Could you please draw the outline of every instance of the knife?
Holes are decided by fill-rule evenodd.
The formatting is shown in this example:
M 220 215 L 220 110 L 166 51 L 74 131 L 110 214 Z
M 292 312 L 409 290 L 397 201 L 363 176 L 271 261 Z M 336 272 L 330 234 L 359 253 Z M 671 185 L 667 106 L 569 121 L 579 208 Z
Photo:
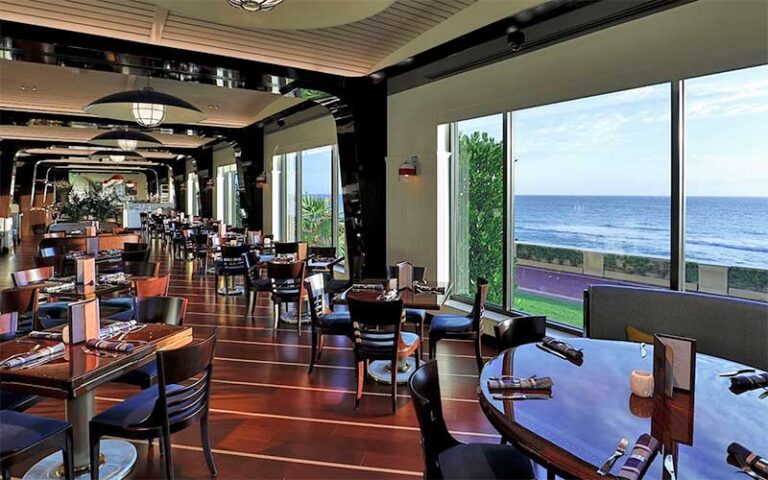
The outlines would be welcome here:
M 545 346 L 541 344 L 537 343 L 536 346 L 542 350 L 549 353 L 559 357 L 567 360 L 567 357 L 563 354 Z
M 495 400 L 519 400 L 542 399 L 548 399 L 552 397 L 550 395 L 540 394 L 513 394 L 509 395 L 499 394 L 495 394 L 491 397 Z
M 719 374 L 720 377 L 733 377 L 742 374 L 755 372 L 755 369 L 749 368 L 744 368 L 746 369 L 735 370 L 737 371 L 724 372 Z

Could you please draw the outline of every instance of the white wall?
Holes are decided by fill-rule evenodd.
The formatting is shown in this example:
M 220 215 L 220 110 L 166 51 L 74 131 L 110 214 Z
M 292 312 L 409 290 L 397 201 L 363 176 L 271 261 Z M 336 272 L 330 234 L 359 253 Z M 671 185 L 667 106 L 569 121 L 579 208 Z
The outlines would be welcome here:
M 218 201 L 220 194 L 220 188 L 218 176 L 218 167 L 236 163 L 235 162 L 234 150 L 229 145 L 213 150 L 212 170 L 211 175 L 214 179 L 215 183 L 215 188 L 213 198 L 213 203 L 212 207 L 213 215 L 216 219 L 223 220 L 219 217 L 218 206 Z
M 278 214 L 276 199 L 279 195 L 280 174 L 278 165 L 273 165 L 273 156 L 293 152 L 329 145 L 336 144 L 337 140 L 335 122 L 330 114 L 319 119 L 310 121 L 291 127 L 281 129 L 273 133 L 265 135 L 264 150 L 265 170 L 268 182 L 264 189 L 264 232 L 275 234 L 275 239 L 279 239 L 279 222 L 276 218 Z
M 390 96 L 388 100 L 387 225 L 387 258 L 389 264 L 406 259 L 417 265 L 427 265 L 429 278 L 443 277 L 448 268 L 444 251 L 444 227 L 438 223 L 438 196 L 445 193 L 438 188 L 438 160 L 438 125 L 463 119 L 668 81 L 672 79 L 704 75 L 768 62 L 768 3 L 764 0 L 700 0 L 693 3 L 595 33 L 512 59 Z M 399 165 L 411 155 L 419 155 L 419 175 L 407 183 L 399 182 L 397 173 Z M 447 156 L 440 154 L 441 162 L 448 162 Z

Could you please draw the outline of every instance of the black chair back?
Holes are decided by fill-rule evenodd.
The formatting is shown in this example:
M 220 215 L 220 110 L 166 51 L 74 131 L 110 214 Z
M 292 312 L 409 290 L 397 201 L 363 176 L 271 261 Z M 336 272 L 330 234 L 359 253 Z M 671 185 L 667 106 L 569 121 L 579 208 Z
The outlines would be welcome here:
M 524 344 L 538 342 L 545 336 L 546 328 L 546 316 L 522 316 L 508 319 L 498 323 L 494 327 L 498 351 L 500 352 Z
M 317 327 L 320 322 L 320 318 L 326 313 L 330 311 L 326 299 L 324 284 L 324 276 L 321 274 L 315 274 L 306 278 L 304 282 L 308 293 L 308 297 L 310 308 L 310 315 L 313 326 Z
M 423 282 L 425 280 L 426 272 L 426 267 L 420 266 L 413 266 L 413 281 Z M 392 279 L 398 277 L 398 266 L 388 266 L 388 278 Z
M 422 448 L 426 467 L 425 478 L 443 478 L 438 461 L 438 455 L 450 447 L 460 444 L 451 435 L 445 422 L 442 409 L 437 360 L 432 360 L 425 363 L 412 374 L 408 381 L 409 389 L 420 429 L 422 440 Z
M 471 316 L 472 320 L 473 330 L 476 332 L 482 333 L 483 321 L 482 315 L 484 313 L 488 290 L 489 281 L 482 277 L 478 277 L 477 282 L 476 293 L 473 305 L 473 308 L 469 315 Z
M 53 267 L 55 274 L 63 275 L 65 255 L 52 255 L 50 256 L 37 256 L 34 258 L 36 267 Z
M 247 279 L 251 284 L 255 284 L 255 281 L 261 279 L 260 268 L 260 257 L 255 251 L 247 250 L 243 255 L 243 260 L 245 264 L 247 271 Z
M 403 303 L 400 299 L 392 301 L 370 301 L 348 298 L 348 306 L 354 329 L 354 351 L 358 362 L 364 359 L 375 360 L 386 360 L 397 361 L 398 351 L 403 314 Z
M 240 265 L 245 266 L 244 261 L 243 254 L 249 251 L 249 246 L 245 245 L 240 245 L 236 246 L 230 245 L 221 245 L 221 256 L 222 260 L 228 263 L 235 263 Z
M 274 244 L 274 249 L 276 255 L 283 255 L 294 254 L 298 260 L 306 260 L 308 255 L 308 250 L 309 248 L 307 242 L 280 242 Z
M 150 246 L 146 243 L 126 242 L 123 244 L 123 248 L 125 252 L 133 251 L 137 251 L 148 250 Z
M 165 296 L 155 296 L 151 297 L 137 297 L 136 302 L 136 318 L 139 323 L 160 323 L 170 325 L 182 325 L 186 314 L 188 300 L 185 298 Z
M 310 246 L 308 249 L 308 253 L 309 257 L 331 258 L 335 258 L 337 254 L 337 250 L 336 247 L 328 247 Z
M 142 250 L 126 250 L 122 252 L 122 262 L 146 262 L 149 260 L 150 250 L 148 249 L 144 249 Z
M 158 383 L 159 397 L 154 407 L 153 416 L 157 421 L 172 432 L 182 428 L 200 417 L 208 414 L 213 363 L 217 334 L 217 329 L 206 339 L 177 349 L 158 351 L 156 355 L 158 370 Z M 182 382 L 186 382 L 199 374 L 200 378 L 187 385 L 179 386 Z
M 305 264 L 302 260 L 295 262 L 267 262 L 267 277 L 272 280 L 272 288 L 273 292 L 278 293 L 287 289 L 296 289 L 303 284 L 305 272 Z
M 38 294 L 38 289 L 34 288 L 8 288 L 0 291 L 0 313 L 16 312 L 21 315 L 32 312 L 36 306 Z
M 209 237 L 207 233 L 198 233 L 193 236 L 193 240 L 195 244 L 198 249 L 205 249 L 207 246 Z
M 126 261 L 123 265 L 123 272 L 128 275 L 143 277 L 154 277 L 159 276 L 159 272 L 160 266 L 159 262 L 137 261 Z

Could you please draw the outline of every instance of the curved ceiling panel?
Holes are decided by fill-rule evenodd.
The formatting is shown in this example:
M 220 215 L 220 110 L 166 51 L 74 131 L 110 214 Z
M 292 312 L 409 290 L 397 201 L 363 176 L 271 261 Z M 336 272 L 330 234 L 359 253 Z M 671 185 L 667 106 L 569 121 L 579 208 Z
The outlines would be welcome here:
M 370 17 L 389 7 L 396 0 L 333 0 L 333 2 L 322 2 L 315 0 L 286 0 L 271 11 L 265 12 L 249 12 L 229 6 L 225 0 L 192 1 L 188 0 L 153 0 L 148 3 L 167 9 L 181 15 L 216 23 L 247 28 L 291 30 L 324 28 L 353 23 Z

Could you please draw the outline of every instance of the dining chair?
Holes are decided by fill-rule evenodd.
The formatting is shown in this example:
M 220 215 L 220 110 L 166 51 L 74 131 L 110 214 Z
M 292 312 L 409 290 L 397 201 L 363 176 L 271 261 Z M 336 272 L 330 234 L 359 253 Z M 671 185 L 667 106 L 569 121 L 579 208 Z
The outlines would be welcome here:
M 124 242 L 123 245 L 123 251 L 138 251 L 147 250 L 150 248 L 148 243 L 138 242 Z
M 406 322 L 414 324 L 415 332 L 423 340 L 423 327 L 426 316 L 426 311 L 423 309 L 405 308 Z M 426 272 L 426 267 L 422 266 L 413 266 L 413 281 L 423 282 L 425 280 Z M 388 267 L 388 279 L 398 278 L 399 267 L 397 265 Z M 419 357 L 422 358 L 422 347 L 420 346 L 418 353 Z
M 48 312 L 44 313 L 40 312 L 39 292 L 39 288 L 21 287 L 23 288 L 12 288 L 4 289 L 0 294 L 0 313 L 17 312 L 19 316 L 18 319 L 17 330 L 20 332 L 28 332 L 32 330 L 42 330 L 66 324 L 67 322 L 66 313 L 68 304 L 65 302 L 56 302 L 63 304 L 62 308 L 55 311 L 58 316 L 52 317 L 48 316 Z
M 308 252 L 309 248 L 307 242 L 300 242 L 279 242 L 274 244 L 274 251 L 275 255 L 288 255 L 292 254 L 295 255 L 297 260 L 306 260 L 308 256 Z
M 422 450 L 425 463 L 424 479 L 535 479 L 531 461 L 512 445 L 486 444 L 465 444 L 455 439 L 448 430 L 442 409 L 437 360 L 430 360 L 414 372 L 409 379 L 408 386 L 420 428 Z
M 9 410 L 0 410 L 0 468 L 3 480 L 11 480 L 10 470 L 12 466 L 29 460 L 42 458 L 61 449 L 63 455 L 64 477 L 69 480 L 74 479 L 73 441 L 71 423 L 64 421 L 60 421 L 38 416 L 34 416 Z
M 164 455 L 165 476 L 169 479 L 174 479 L 171 435 L 196 423 L 200 425 L 203 450 L 211 476 L 216 476 L 217 472 L 212 453 L 208 434 L 210 390 L 217 331 L 216 329 L 207 339 L 176 349 L 159 351 L 155 354 L 158 371 L 158 384 L 150 387 L 93 417 L 90 423 L 91 467 L 92 479 L 99 480 L 98 472 L 101 437 L 106 436 L 149 440 L 158 436 Z
M 267 276 L 271 282 L 272 301 L 275 307 L 274 328 L 276 330 L 279 324 L 281 308 L 284 304 L 295 303 L 296 307 L 297 330 L 299 337 L 301 333 L 302 305 L 307 293 L 303 285 L 305 274 L 305 262 L 301 261 L 289 262 L 267 262 Z
M 243 254 L 243 257 L 247 272 L 245 285 L 247 298 L 246 299 L 247 303 L 244 315 L 244 319 L 253 314 L 257 303 L 258 293 L 263 292 L 271 292 L 272 288 L 272 283 L 271 279 L 262 277 L 260 259 L 259 255 L 253 251 L 249 251 Z
M 398 362 L 409 357 L 418 350 L 420 342 L 419 338 L 416 334 L 401 331 L 404 313 L 402 300 L 386 301 L 368 301 L 349 298 L 348 305 L 353 327 L 353 348 L 357 370 L 356 381 L 356 395 L 355 408 L 359 410 L 359 405 L 362 395 L 369 361 L 382 360 L 391 362 L 391 379 L 392 383 L 391 400 L 393 413 L 397 411 L 397 384 Z M 415 359 L 417 368 L 421 362 L 417 354 Z
M 16 311 L 11 311 L 9 312 L 0 314 L 0 341 L 13 340 L 16 336 L 18 325 L 18 319 L 19 313 Z
M 520 316 L 507 319 L 494 325 L 495 336 L 498 350 L 500 352 L 524 344 L 538 342 L 542 340 L 546 332 L 546 316 Z
M 65 261 L 66 255 L 51 255 L 49 256 L 35 256 L 34 258 L 35 266 L 39 268 L 42 267 L 50 267 L 54 269 L 54 271 L 60 275 L 65 275 L 64 270 Z
M 181 326 L 185 318 L 188 304 L 188 299 L 179 297 L 156 296 L 152 297 L 137 297 L 136 302 L 136 319 L 138 323 L 155 324 L 163 324 Z M 128 372 L 114 381 L 120 383 L 133 385 L 145 389 L 155 384 L 157 380 L 158 370 L 157 363 L 153 361 Z
M 54 277 L 54 268 L 49 266 L 23 270 L 10 273 L 15 287 L 24 287 L 32 284 L 46 281 Z M 39 292 L 35 300 L 37 304 L 34 312 L 36 318 L 41 316 L 53 319 L 59 319 L 66 318 L 67 308 L 68 303 L 63 301 L 57 302 L 40 302 L 41 298 Z
M 165 296 L 168 294 L 170 274 L 166 274 L 166 275 L 155 277 L 134 280 L 135 292 L 135 296 L 138 297 Z
M 243 254 L 249 251 L 249 246 L 245 245 L 234 246 L 230 245 L 221 245 L 221 258 L 216 267 L 216 272 L 214 285 L 218 288 L 220 276 L 224 276 L 225 294 L 229 296 L 230 277 L 242 276 L 245 284 L 248 273 L 244 259 Z
M 0 410 L 7 410 L 22 411 L 26 409 L 40 401 L 40 396 L 12 391 L 3 387 L 0 391 Z M 11 312 L 0 314 L 0 341 L 13 340 L 17 334 L 18 320 L 19 312 Z
M 331 247 L 319 246 L 310 246 L 308 249 L 308 257 L 311 258 L 315 257 L 326 258 L 335 258 L 337 255 L 337 251 L 336 247 L 330 246 Z
M 160 264 L 159 262 L 146 261 L 138 262 L 129 261 L 123 263 L 123 272 L 127 275 L 142 277 L 155 277 L 159 276 Z
M 132 261 L 145 262 L 149 260 L 150 253 L 150 249 L 145 249 L 141 250 L 126 250 L 122 252 L 121 257 L 123 262 Z
M 476 360 L 479 372 L 484 364 L 481 347 L 483 328 L 483 317 L 488 289 L 488 281 L 484 278 L 478 277 L 475 297 L 472 310 L 467 316 L 447 314 L 433 314 L 428 312 L 426 316 L 427 320 L 430 324 L 429 335 L 429 359 L 435 359 L 437 344 L 441 339 L 458 339 L 473 340 Z
M 329 305 L 324 286 L 325 280 L 323 274 L 315 274 L 306 278 L 304 282 L 308 293 L 311 322 L 311 356 L 309 370 L 311 375 L 316 359 L 320 358 L 322 352 L 324 335 L 341 335 L 353 339 L 353 331 L 351 318 L 349 312 L 334 312 Z

